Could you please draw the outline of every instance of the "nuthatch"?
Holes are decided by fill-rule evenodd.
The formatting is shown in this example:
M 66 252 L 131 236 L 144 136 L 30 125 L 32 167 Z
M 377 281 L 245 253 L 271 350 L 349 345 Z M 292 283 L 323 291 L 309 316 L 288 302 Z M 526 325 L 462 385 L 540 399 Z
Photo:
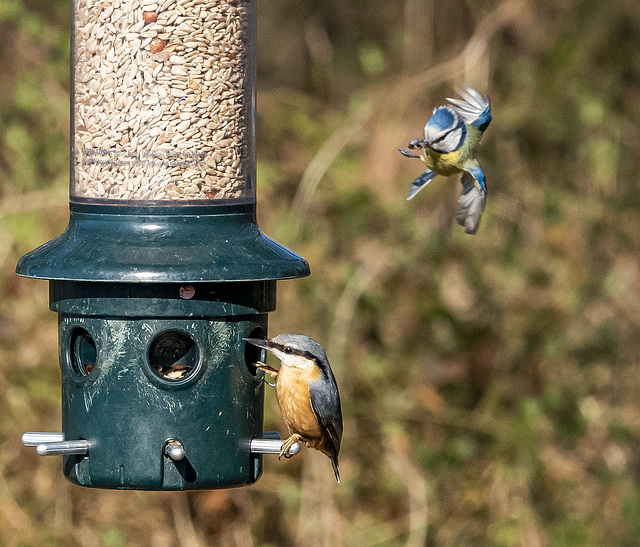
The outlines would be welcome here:
M 418 156 L 405 149 L 398 149 L 405 157 L 420 158 L 427 167 L 426 171 L 415 179 L 411 186 L 407 199 L 411 199 L 437 175 L 448 176 L 462 172 L 463 193 L 460 197 L 456 219 L 464 227 L 466 232 L 472 234 L 477 231 L 484 210 L 487 190 L 484 174 L 476 158 L 476 150 L 481 137 L 492 120 L 489 98 L 468 87 L 458 92 L 462 99 L 446 99 L 452 104 L 436 107 L 424 128 L 424 139 L 412 139 L 407 146 L 411 149 L 421 149 L 422 153 Z
M 305 335 L 286 333 L 267 340 L 249 338 L 245 339 L 248 343 L 267 350 L 282 362 L 279 371 L 259 361 L 255 367 L 275 377 L 276 397 L 284 419 L 291 435 L 283 444 L 279 458 L 285 456 L 292 445 L 302 440 L 307 447 L 319 450 L 330 458 L 337 482 L 340 482 L 338 459 L 343 429 L 340 399 L 337 385 L 324 349 L 321 345 Z

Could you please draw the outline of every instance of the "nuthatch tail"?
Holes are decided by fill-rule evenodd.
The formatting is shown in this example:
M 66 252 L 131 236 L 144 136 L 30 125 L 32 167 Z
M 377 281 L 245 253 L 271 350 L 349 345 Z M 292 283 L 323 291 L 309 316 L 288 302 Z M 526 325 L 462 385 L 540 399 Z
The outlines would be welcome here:
M 266 372 L 275 378 L 276 396 L 285 422 L 291 435 L 283 444 L 279 458 L 283 457 L 295 442 L 303 441 L 307 447 L 316 449 L 328 456 L 331 460 L 336 479 L 340 483 L 338 459 L 343 429 L 340 399 L 337 385 L 324 349 L 321 345 L 305 335 L 286 333 L 267 340 L 247 338 L 247 342 L 264 349 L 276 356 L 281 362 L 280 370 L 276 370 L 262 363 L 257 363 L 257 368 Z
M 412 139 L 408 144 L 409 149 L 419 149 L 423 151 L 419 156 L 406 149 L 398 149 L 404 156 L 421 159 L 427 168 L 412 184 L 407 199 L 411 199 L 437 175 L 447 176 L 462 172 L 463 193 L 460 198 L 456 218 L 469 234 L 477 231 L 484 208 L 487 190 L 485 176 L 476 158 L 476 150 L 481 137 L 491 122 L 492 116 L 488 97 L 479 93 L 470 87 L 457 91 L 462 99 L 447 99 L 452 104 L 436 107 L 424 128 L 424 139 Z

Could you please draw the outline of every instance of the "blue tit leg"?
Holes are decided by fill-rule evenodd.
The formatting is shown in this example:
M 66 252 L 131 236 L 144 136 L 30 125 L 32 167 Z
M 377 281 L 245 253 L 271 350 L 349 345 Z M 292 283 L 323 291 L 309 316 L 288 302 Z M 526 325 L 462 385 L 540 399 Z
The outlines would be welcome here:
M 410 188 L 407 200 L 410 200 L 436 176 L 436 173 L 431 170 L 432 169 L 427 169 L 426 171 L 415 179 Z
M 485 195 L 478 186 L 477 181 L 471 174 L 465 172 L 462 176 L 461 182 L 463 186 L 463 191 L 458 201 L 458 208 L 456 212 L 456 221 L 465 228 L 465 232 L 469 234 L 475 234 L 478 230 L 482 215 L 485 208 L 486 199 Z
M 416 158 L 420 159 L 420 156 L 414 154 L 410 151 L 405 149 L 399 148 L 397 148 L 398 151 L 406 157 L 412 158 Z

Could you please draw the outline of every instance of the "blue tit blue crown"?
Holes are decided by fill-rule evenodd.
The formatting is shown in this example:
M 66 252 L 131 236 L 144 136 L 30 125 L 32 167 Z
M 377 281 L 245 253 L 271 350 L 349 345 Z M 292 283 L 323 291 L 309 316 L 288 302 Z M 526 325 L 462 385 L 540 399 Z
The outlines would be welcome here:
M 428 120 L 427 125 L 439 131 L 444 132 L 456 126 L 459 119 L 459 116 L 450 108 L 446 106 L 441 106 L 433 109 L 432 117 Z
M 464 121 L 453 108 L 446 106 L 441 106 L 434 109 L 433 114 L 425 126 L 424 130 L 425 138 L 425 144 L 430 148 L 441 153 L 449 153 L 459 149 L 462 146 L 467 135 L 467 129 Z

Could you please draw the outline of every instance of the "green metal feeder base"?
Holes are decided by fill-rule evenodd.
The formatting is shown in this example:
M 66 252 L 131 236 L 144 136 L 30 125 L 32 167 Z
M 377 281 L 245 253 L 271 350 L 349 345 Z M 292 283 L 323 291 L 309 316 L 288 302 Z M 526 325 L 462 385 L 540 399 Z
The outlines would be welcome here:
M 64 456 L 64 472 L 75 484 L 106 488 L 169 489 L 217 488 L 249 484 L 257 480 L 261 472 L 261 456 L 250 454 L 250 439 L 262 437 L 263 407 L 263 384 L 261 376 L 252 375 L 244 353 L 243 337 L 266 332 L 266 313 L 254 317 L 232 322 L 201 319 L 112 319 L 61 315 L 59 328 L 62 370 L 63 429 L 66 439 L 85 439 L 90 441 L 87 457 L 72 455 Z M 177 440 L 185 454 L 178 460 L 173 460 L 166 451 L 167 443 Z
M 51 308 L 59 313 L 59 344 L 62 381 L 63 438 L 88 441 L 86 454 L 64 455 L 63 473 L 74 483 L 85 486 L 127 489 L 186 489 L 219 488 L 249 484 L 257 480 L 261 472 L 261 456 L 250 453 L 251 439 L 263 437 L 263 377 L 252 365 L 262 357 L 260 351 L 246 345 L 243 338 L 267 333 L 267 312 L 275 308 L 275 282 L 172 284 L 128 284 L 51 281 Z M 170 447 L 180 447 L 180 459 L 171 457 Z
M 63 472 L 73 482 L 82 486 L 125 489 L 176 490 L 215 488 L 246 485 L 258 480 L 263 465 L 260 450 L 251 448 L 256 440 L 263 444 L 263 373 L 256 374 L 254 363 L 265 358 L 260 349 L 247 345 L 243 338 L 267 336 L 267 313 L 275 309 L 276 280 L 309 275 L 307 261 L 263 235 L 255 223 L 255 208 L 246 206 L 146 208 L 72 205 L 69 226 L 63 235 L 22 257 L 16 271 L 23 276 L 50 279 L 50 308 L 59 314 L 59 346 L 62 381 L 63 433 L 48 437 L 37 446 L 40 454 L 63 454 Z

